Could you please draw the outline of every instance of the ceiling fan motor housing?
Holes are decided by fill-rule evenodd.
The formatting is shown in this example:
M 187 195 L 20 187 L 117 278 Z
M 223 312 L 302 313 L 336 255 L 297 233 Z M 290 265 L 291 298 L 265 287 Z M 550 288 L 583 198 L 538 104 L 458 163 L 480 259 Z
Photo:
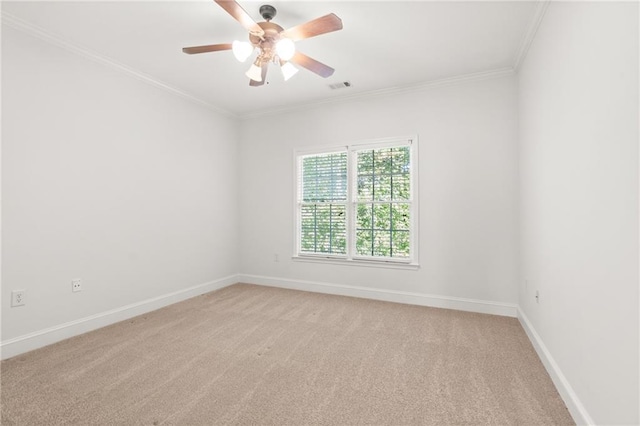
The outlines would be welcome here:
M 251 33 L 249 37 L 250 41 L 255 47 L 260 49 L 261 53 L 261 61 L 269 61 L 273 59 L 275 55 L 275 45 L 280 39 L 280 34 L 284 29 L 280 26 L 271 22 L 261 22 L 257 24 L 264 30 L 264 34 L 261 38 Z
M 271 20 L 276 16 L 277 12 L 275 8 L 273 6 L 269 5 L 262 5 L 259 10 L 259 12 L 263 18 L 267 21 Z

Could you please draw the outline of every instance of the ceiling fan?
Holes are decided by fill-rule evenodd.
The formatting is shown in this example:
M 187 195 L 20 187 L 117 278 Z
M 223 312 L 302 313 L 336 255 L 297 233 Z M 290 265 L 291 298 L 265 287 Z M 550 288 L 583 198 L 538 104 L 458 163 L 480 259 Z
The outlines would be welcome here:
M 341 18 L 332 13 L 286 30 L 271 21 L 276 16 L 276 9 L 270 5 L 261 6 L 259 12 L 265 21 L 256 23 L 246 11 L 234 0 L 214 0 L 219 5 L 249 31 L 249 42 L 235 41 L 231 43 L 186 47 L 182 49 L 184 53 L 193 54 L 228 50 L 232 50 L 236 58 L 243 62 L 253 53 L 254 49 L 258 49 L 258 54 L 250 69 L 245 73 L 250 80 L 250 86 L 260 86 L 264 84 L 269 63 L 280 65 L 285 81 L 294 75 L 298 70 L 292 63 L 304 68 L 326 78 L 334 73 L 334 69 L 300 52 L 296 51 L 294 42 L 300 40 L 343 29 Z

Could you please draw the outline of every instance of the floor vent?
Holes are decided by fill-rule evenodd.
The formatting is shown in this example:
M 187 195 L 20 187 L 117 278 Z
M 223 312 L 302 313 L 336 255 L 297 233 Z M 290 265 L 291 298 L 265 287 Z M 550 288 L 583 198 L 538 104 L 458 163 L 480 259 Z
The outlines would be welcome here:
M 348 81 L 343 81 L 345 82 L 333 83 L 335 84 L 330 84 L 329 87 L 333 90 L 351 87 L 351 83 Z

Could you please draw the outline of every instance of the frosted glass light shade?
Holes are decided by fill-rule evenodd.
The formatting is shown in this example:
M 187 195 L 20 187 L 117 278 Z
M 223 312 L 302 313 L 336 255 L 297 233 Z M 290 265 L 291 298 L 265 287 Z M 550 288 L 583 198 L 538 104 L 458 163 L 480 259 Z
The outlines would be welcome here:
M 236 40 L 232 44 L 232 50 L 234 55 L 238 61 L 243 62 L 250 56 L 253 51 L 253 45 L 248 42 L 244 42 Z
M 299 71 L 299 70 L 295 67 L 290 63 L 288 62 L 281 66 L 281 71 L 286 82 L 289 79 Z
M 252 64 L 249 70 L 246 72 L 246 76 L 255 81 L 260 82 L 262 81 L 262 71 L 261 67 L 257 66 L 256 64 Z
M 284 38 L 277 42 L 276 47 L 276 51 L 278 55 L 281 60 L 287 61 L 291 59 L 295 53 L 295 43 L 290 39 Z

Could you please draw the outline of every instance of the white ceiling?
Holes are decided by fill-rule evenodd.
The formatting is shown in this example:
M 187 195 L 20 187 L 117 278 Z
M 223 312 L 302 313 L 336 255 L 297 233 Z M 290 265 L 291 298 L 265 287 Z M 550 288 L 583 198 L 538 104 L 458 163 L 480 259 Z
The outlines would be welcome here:
M 324 79 L 304 69 L 286 83 L 276 68 L 271 67 L 267 79 L 269 85 L 249 87 L 245 73 L 251 62 L 239 63 L 229 51 L 190 55 L 182 54 L 181 47 L 245 40 L 248 36 L 244 28 L 212 0 L 197 1 L 88 1 L 2 2 L 3 22 L 100 60 L 114 63 L 178 92 L 233 115 L 247 116 L 275 108 L 284 108 L 337 98 L 364 94 L 392 88 L 408 88 L 450 78 L 510 69 L 516 66 L 534 27 L 540 4 L 534 1 L 461 2 L 455 1 L 327 1 L 239 0 L 240 5 L 257 21 L 261 21 L 258 11 L 261 4 L 272 4 L 278 12 L 273 21 L 285 29 L 332 12 L 343 20 L 343 30 L 296 42 L 298 50 L 336 69 L 332 77 Z M 329 84 L 350 80 L 353 87 L 331 91 Z

